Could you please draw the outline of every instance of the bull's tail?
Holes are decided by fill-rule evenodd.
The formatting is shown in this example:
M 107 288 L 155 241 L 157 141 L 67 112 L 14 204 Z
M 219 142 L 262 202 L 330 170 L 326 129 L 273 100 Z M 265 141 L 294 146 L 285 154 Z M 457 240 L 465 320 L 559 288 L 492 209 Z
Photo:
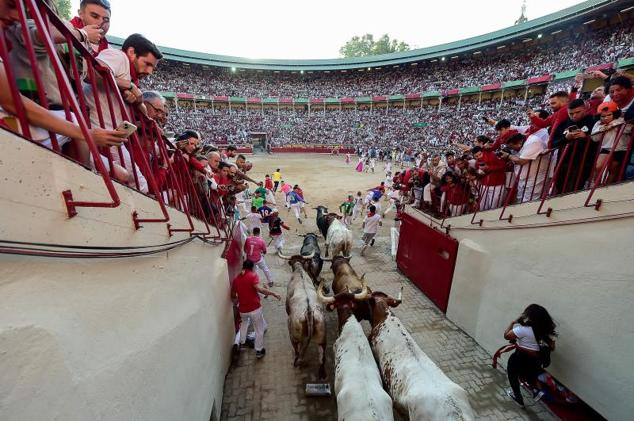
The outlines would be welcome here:
M 311 305 L 310 300 L 307 298 L 306 322 L 307 326 L 307 332 L 303 342 L 298 356 L 300 361 L 303 361 L 304 355 L 309 345 L 313 335 L 314 329 L 314 318 L 313 309 Z

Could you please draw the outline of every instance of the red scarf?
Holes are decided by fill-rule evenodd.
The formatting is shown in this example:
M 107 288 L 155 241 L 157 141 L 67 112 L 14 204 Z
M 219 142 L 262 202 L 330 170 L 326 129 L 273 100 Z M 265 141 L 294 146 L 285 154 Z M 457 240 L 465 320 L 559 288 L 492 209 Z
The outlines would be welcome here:
M 97 51 L 93 51 L 93 56 L 97 56 L 99 52 L 109 48 L 109 44 L 106 38 L 102 37 L 98 44 L 98 48 Z M 74 28 L 80 29 L 84 28 L 85 25 L 81 18 L 77 16 L 70 20 L 70 22 Z

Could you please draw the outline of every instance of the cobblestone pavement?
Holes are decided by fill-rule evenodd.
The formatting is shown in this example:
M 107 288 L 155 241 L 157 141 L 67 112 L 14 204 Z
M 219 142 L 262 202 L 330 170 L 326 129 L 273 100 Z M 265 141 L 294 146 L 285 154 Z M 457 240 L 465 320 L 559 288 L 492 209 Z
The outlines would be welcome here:
M 449 377 L 468 392 L 471 404 L 478 419 L 507 420 L 556 420 L 541 402 L 522 411 L 504 394 L 508 384 L 505 372 L 491 368 L 491 358 L 476 342 L 447 319 L 422 292 L 399 273 L 390 255 L 390 228 L 394 220 L 386 218 L 376 238 L 376 246 L 367 250 L 364 257 L 359 256 L 360 220 L 353 224 L 355 246 L 351 263 L 359 274 L 365 273 L 369 285 L 375 290 L 381 290 L 389 294 L 397 294 L 400 287 L 404 286 L 403 303 L 393 311 L 401 319 L 421 348 Z M 326 369 L 333 397 L 305 397 L 305 383 L 319 383 L 317 373 L 318 367 L 317 346 L 311 343 L 306 356 L 307 366 L 294 369 L 284 304 L 268 297 L 263 303 L 265 317 L 268 323 L 268 331 L 265 336 L 266 357 L 256 361 L 253 349 L 243 350 L 236 365 L 231 369 L 226 378 L 221 416 L 221 420 L 307 420 L 324 421 L 337 419 L 332 346 L 337 336 L 336 313 L 327 313 L 328 344 Z M 331 187 L 314 200 L 324 199 L 323 204 L 334 206 L 346 191 L 341 188 L 353 183 L 347 172 L 342 174 L 339 169 L 343 164 L 320 157 L 315 159 L 325 177 L 332 175 L 333 179 L 322 179 L 320 183 Z M 314 211 L 308 210 L 309 218 L 300 225 L 283 209 L 280 216 L 287 221 L 293 230 L 285 232 L 286 242 L 284 249 L 286 254 L 298 252 L 302 241 L 295 233 L 317 232 L 314 220 Z M 317 196 L 316 188 L 310 186 L 311 179 L 304 177 L 307 161 L 283 157 L 284 175 L 302 181 L 305 190 Z M 285 297 L 287 281 L 290 277 L 290 268 L 285 260 L 269 255 L 267 260 L 275 277 L 274 290 Z M 329 264 L 325 262 L 322 274 L 328 280 L 333 279 Z M 361 183 L 373 185 L 372 175 L 364 175 Z M 369 332 L 369 323 L 363 322 L 364 329 Z M 527 404 L 533 403 L 530 398 L 524 398 Z
M 377 237 L 375 247 L 367 250 L 366 258 L 358 256 L 358 246 L 351 263 L 359 273 L 367 272 L 366 279 L 374 289 L 393 294 L 403 285 L 403 304 L 394 310 L 426 354 L 455 382 L 460 385 L 469 393 L 470 401 L 478 419 L 519 420 L 555 419 L 541 403 L 522 411 L 506 397 L 504 390 L 508 387 L 505 372 L 491 368 L 491 358 L 476 342 L 445 318 L 429 299 L 396 270 L 396 266 L 390 255 L 390 240 L 388 227 L 384 227 Z M 336 313 L 327 313 L 328 343 L 327 368 L 333 396 L 329 398 L 321 397 L 305 397 L 305 383 L 317 383 L 317 347 L 312 343 L 306 357 L 307 367 L 294 368 L 283 303 L 270 298 L 263 301 L 265 316 L 269 327 L 265 338 L 266 356 L 261 360 L 256 360 L 253 350 L 242 351 L 238 362 L 228 374 L 225 384 L 221 420 L 336 420 L 336 399 L 334 395 L 334 374 L 332 345 L 337 337 Z M 285 297 L 285 284 L 290 276 L 290 269 L 285 261 L 268 255 L 268 261 L 275 276 L 275 290 Z M 293 234 L 287 236 L 286 250 L 298 250 L 301 239 Z M 322 274 L 332 280 L 329 264 L 325 264 Z M 369 330 L 368 322 L 363 322 L 365 330 Z M 360 236 L 357 230 L 354 236 Z

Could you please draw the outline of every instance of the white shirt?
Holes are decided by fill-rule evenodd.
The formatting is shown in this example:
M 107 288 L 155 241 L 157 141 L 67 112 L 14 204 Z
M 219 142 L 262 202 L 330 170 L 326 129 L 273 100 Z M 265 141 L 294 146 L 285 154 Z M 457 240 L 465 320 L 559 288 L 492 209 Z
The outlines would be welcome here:
M 371 216 L 366 216 L 364 219 L 364 233 L 372 234 L 376 234 L 382 219 L 378 212 Z
M 376 209 L 376 212 L 377 214 L 381 212 L 382 207 L 380 203 L 377 200 L 376 202 L 372 201 L 371 204 L 372 205 L 374 205 Z
M 131 64 L 127 56 L 122 50 L 118 49 L 109 48 L 100 52 L 96 58 L 100 62 L 109 67 L 115 79 L 119 79 L 131 82 L 131 73 L 130 68 Z M 97 87 L 101 109 L 104 120 L 104 128 L 109 129 L 114 129 L 105 90 L 102 82 L 97 82 Z M 90 109 L 90 118 L 92 127 L 100 127 L 100 125 L 91 85 L 85 83 L 84 90 L 87 104 Z M 116 125 L 123 121 L 117 102 L 112 95 L 112 90 L 110 90 L 114 108 Z
M 248 222 L 248 226 L 252 229 L 256 227 L 261 227 L 262 216 L 258 213 L 251 213 L 247 214 L 246 219 Z
M 523 326 L 517 323 L 512 328 L 513 332 L 517 338 L 516 342 L 518 346 L 524 349 L 536 351 L 539 351 L 540 349 L 539 345 L 535 337 L 532 327 L 528 326 Z

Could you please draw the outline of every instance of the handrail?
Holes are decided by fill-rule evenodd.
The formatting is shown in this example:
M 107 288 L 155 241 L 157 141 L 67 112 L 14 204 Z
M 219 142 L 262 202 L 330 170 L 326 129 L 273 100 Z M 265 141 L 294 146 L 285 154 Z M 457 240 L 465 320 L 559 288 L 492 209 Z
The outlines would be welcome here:
M 601 146 L 605 137 L 605 133 L 596 141 L 589 137 L 581 141 L 572 141 L 553 149 L 544 151 L 538 158 L 523 166 L 515 165 L 512 173 L 507 172 L 511 180 L 504 185 L 504 194 L 498 197 L 496 203 L 487 202 L 491 195 L 495 199 L 495 194 L 490 195 L 491 189 L 499 187 L 483 185 L 480 180 L 475 183 L 478 192 L 475 198 L 471 193 L 471 186 L 463 186 L 466 195 L 471 197 L 474 203 L 470 213 L 468 203 L 460 207 L 450 206 L 443 195 L 438 214 L 432 209 L 431 215 L 440 220 L 440 227 L 444 227 L 449 218 L 471 213 L 470 224 L 482 226 L 484 219 L 477 219 L 478 212 L 499 209 L 498 221 L 513 222 L 513 214 L 505 215 L 509 206 L 531 202 L 538 203 L 536 214 L 551 217 L 553 208 L 543 209 L 549 199 L 581 191 L 588 191 L 583 206 L 599 210 L 603 202 L 600 198 L 591 203 L 598 187 L 625 181 L 625 171 L 629 163 L 634 144 L 634 121 L 628 121 L 620 127 L 611 129 L 617 131 L 611 147 L 600 166 Z M 628 130 L 632 131 L 628 135 L 627 149 L 623 150 L 622 139 Z M 623 153 L 617 156 L 617 148 L 620 144 Z
M 230 237 L 226 220 L 219 214 L 206 214 L 203 208 L 223 208 L 222 204 L 214 203 L 212 197 L 200 194 L 193 182 L 187 165 L 178 165 L 185 162 L 180 151 L 169 148 L 161 130 L 155 122 L 125 103 L 110 69 L 99 63 L 93 56 L 75 37 L 58 16 L 41 0 L 16 0 L 24 44 L 37 90 L 38 101 L 44 108 L 49 106 L 45 84 L 39 68 L 29 25 L 33 26 L 51 64 L 60 98 L 65 118 L 69 121 L 76 121 L 86 141 L 87 150 L 84 154 L 84 165 L 89 155 L 95 168 L 102 178 L 110 197 L 111 202 L 87 201 L 76 201 L 70 189 L 62 192 L 69 218 L 76 216 L 78 207 L 119 207 L 120 200 L 113 183 L 115 178 L 157 201 L 162 216 L 153 218 L 141 218 L 135 210 L 131 216 L 136 229 L 140 229 L 144 223 L 167 223 L 168 234 L 182 231 L 206 239 L 225 241 Z M 15 117 L 18 123 L 14 130 L 29 140 L 34 141 L 10 59 L 4 32 L 0 32 L 0 56 L 4 63 L 15 108 Z M 111 147 L 98 147 L 91 135 L 91 128 L 94 124 L 106 129 L 112 129 L 124 120 L 139 125 L 139 130 L 131 135 L 125 146 Z M 64 67 L 58 55 L 50 33 L 54 29 L 61 33 L 62 45 L 68 48 L 68 70 Z M 187 228 L 177 228 L 170 226 L 169 204 L 184 213 L 187 220 Z M 62 153 L 58 140 L 54 133 L 50 133 L 51 149 L 57 153 Z M 193 218 L 200 220 L 204 227 L 197 233 Z M 89 111 L 89 100 L 94 98 L 94 108 Z M 80 58 L 84 67 L 82 72 L 79 66 Z M 74 83 L 68 79 L 67 70 Z M 172 166 L 172 158 L 177 164 Z M 216 227 L 213 232 L 210 225 Z M 90 94 L 83 89 L 91 90 Z

